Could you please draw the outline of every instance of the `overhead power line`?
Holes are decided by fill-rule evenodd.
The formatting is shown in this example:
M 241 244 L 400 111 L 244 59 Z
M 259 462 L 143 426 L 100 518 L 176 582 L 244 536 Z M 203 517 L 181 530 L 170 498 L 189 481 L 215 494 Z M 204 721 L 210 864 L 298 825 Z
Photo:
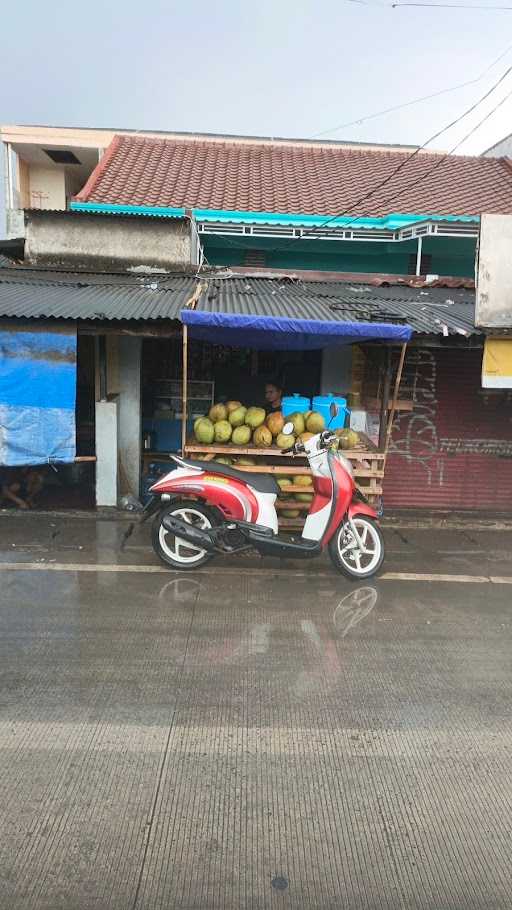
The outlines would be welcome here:
M 390 196 L 383 200 L 384 203 L 389 202 L 399 197 L 422 182 L 429 177 L 452 155 L 512 96 L 512 88 L 471 130 L 448 151 L 437 158 L 433 167 L 422 174 L 408 185 L 401 188 Z M 356 216 L 343 227 L 346 227 L 358 220 L 360 216 Z
M 364 6 L 382 9 L 393 9 L 409 7 L 414 7 L 440 9 L 459 9 L 485 11 L 512 11 L 512 5 L 493 4 L 491 5 L 475 4 L 441 3 L 419 2 L 414 2 L 414 0 L 404 0 L 404 2 L 385 2 L 381 3 L 376 0 L 346 0 L 344 1 Z
M 322 137 L 334 132 L 354 126 L 359 125 L 367 121 L 414 105 L 475 84 L 482 80 L 487 74 L 492 69 L 512 50 L 512 45 L 511 45 L 489 64 L 482 73 L 475 78 L 453 86 L 442 89 L 434 93 L 411 100 L 373 113 L 354 120 L 343 123 L 324 131 L 310 135 L 308 138 L 313 139 Z M 363 0 L 353 0 L 353 2 L 363 2 Z
M 512 11 L 512 6 L 498 5 L 485 6 L 480 4 L 431 3 L 423 2 L 397 2 L 389 4 L 393 9 L 404 7 L 416 7 L 437 8 L 466 9 L 486 11 Z
M 468 116 L 477 108 L 493 93 L 512 71 L 512 66 L 509 66 L 496 82 L 482 96 L 460 115 L 448 124 L 428 138 L 422 145 L 418 147 L 409 155 L 385 178 L 378 184 L 341 212 L 331 216 L 314 228 L 304 232 L 302 236 L 315 234 L 331 222 L 348 214 L 372 197 L 391 181 L 396 175 L 409 165 L 412 160 L 431 143 L 450 129 L 457 125 Z

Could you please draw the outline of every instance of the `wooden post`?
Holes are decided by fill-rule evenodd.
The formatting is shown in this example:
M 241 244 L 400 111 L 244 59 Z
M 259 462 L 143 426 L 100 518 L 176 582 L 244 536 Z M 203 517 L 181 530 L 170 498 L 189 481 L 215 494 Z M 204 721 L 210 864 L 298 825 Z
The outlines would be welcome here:
M 384 452 L 387 459 L 391 437 L 393 423 L 396 410 L 397 401 L 404 364 L 405 356 L 407 347 L 407 343 L 402 344 L 400 358 L 396 376 L 390 413 L 389 415 L 386 436 Z
M 379 440 L 379 449 L 383 450 L 385 443 L 388 421 L 388 411 L 392 372 L 391 351 L 389 345 L 386 350 L 384 373 L 384 379 L 382 387 L 382 395 L 380 413 Z
M 183 325 L 182 370 L 182 457 L 185 453 L 187 432 L 187 421 L 188 399 L 188 325 Z

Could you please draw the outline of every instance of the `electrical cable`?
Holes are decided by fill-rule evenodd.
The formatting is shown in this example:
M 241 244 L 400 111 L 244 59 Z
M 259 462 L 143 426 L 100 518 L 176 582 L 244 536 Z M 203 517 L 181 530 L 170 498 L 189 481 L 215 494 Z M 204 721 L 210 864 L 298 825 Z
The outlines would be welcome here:
M 436 162 L 432 168 L 421 175 L 414 181 L 400 189 L 392 195 L 382 201 L 384 203 L 389 202 L 394 199 L 398 198 L 406 192 L 419 184 L 433 173 L 452 155 L 512 96 L 512 88 L 471 130 L 448 151 L 437 158 Z M 344 228 L 357 221 L 360 216 L 360 214 L 343 226 Z
M 426 140 L 422 145 L 417 147 L 411 154 L 404 158 L 402 162 L 385 178 L 378 184 L 341 212 L 331 216 L 315 227 L 307 231 L 303 232 L 302 236 L 310 236 L 321 230 L 328 224 L 349 213 L 366 201 L 386 185 L 416 157 L 422 151 L 430 144 L 450 129 L 457 125 L 485 101 L 498 87 L 507 77 L 512 71 L 512 64 L 507 69 L 493 85 L 482 96 L 460 115 L 440 130 L 435 133 Z
M 381 9 L 394 9 L 408 7 L 414 7 L 440 9 L 458 9 L 484 11 L 512 11 L 512 6 L 495 4 L 488 6 L 481 4 L 477 4 L 437 3 L 421 2 L 413 0 L 404 0 L 404 2 L 390 2 L 380 3 L 375 0 L 344 0 L 354 4 Z
M 308 139 L 316 139 L 352 126 L 357 126 L 369 120 L 375 119 L 386 114 L 391 113 L 440 96 L 469 86 L 475 84 L 483 79 L 487 73 L 509 53 L 512 49 L 511 45 L 502 53 L 478 76 L 474 79 L 440 90 L 434 93 L 393 106 L 352 121 L 340 124 L 330 129 L 310 135 Z

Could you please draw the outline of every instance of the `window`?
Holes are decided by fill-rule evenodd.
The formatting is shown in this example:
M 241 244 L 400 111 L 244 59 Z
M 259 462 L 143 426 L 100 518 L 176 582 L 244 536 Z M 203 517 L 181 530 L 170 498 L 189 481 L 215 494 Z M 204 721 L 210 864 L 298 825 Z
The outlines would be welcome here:
M 421 254 L 420 273 L 422 275 L 432 274 L 432 254 Z M 416 273 L 417 254 L 412 252 L 409 256 L 408 271 L 408 275 L 415 275 Z
M 266 255 L 263 250 L 253 249 L 249 249 L 245 251 L 243 265 L 245 266 L 258 268 L 259 267 L 263 268 L 266 264 Z
M 79 164 L 81 163 L 74 153 L 69 150 L 63 149 L 45 149 L 43 150 L 54 163 L 59 164 Z

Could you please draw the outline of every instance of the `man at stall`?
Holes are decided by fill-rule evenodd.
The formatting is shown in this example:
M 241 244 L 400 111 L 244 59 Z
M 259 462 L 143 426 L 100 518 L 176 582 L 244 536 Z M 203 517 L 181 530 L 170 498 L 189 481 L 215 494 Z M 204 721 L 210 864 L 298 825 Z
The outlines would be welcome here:
M 279 411 L 281 410 L 282 402 L 283 390 L 278 380 L 274 381 L 270 381 L 266 383 L 265 390 L 266 410 L 268 414 Z

